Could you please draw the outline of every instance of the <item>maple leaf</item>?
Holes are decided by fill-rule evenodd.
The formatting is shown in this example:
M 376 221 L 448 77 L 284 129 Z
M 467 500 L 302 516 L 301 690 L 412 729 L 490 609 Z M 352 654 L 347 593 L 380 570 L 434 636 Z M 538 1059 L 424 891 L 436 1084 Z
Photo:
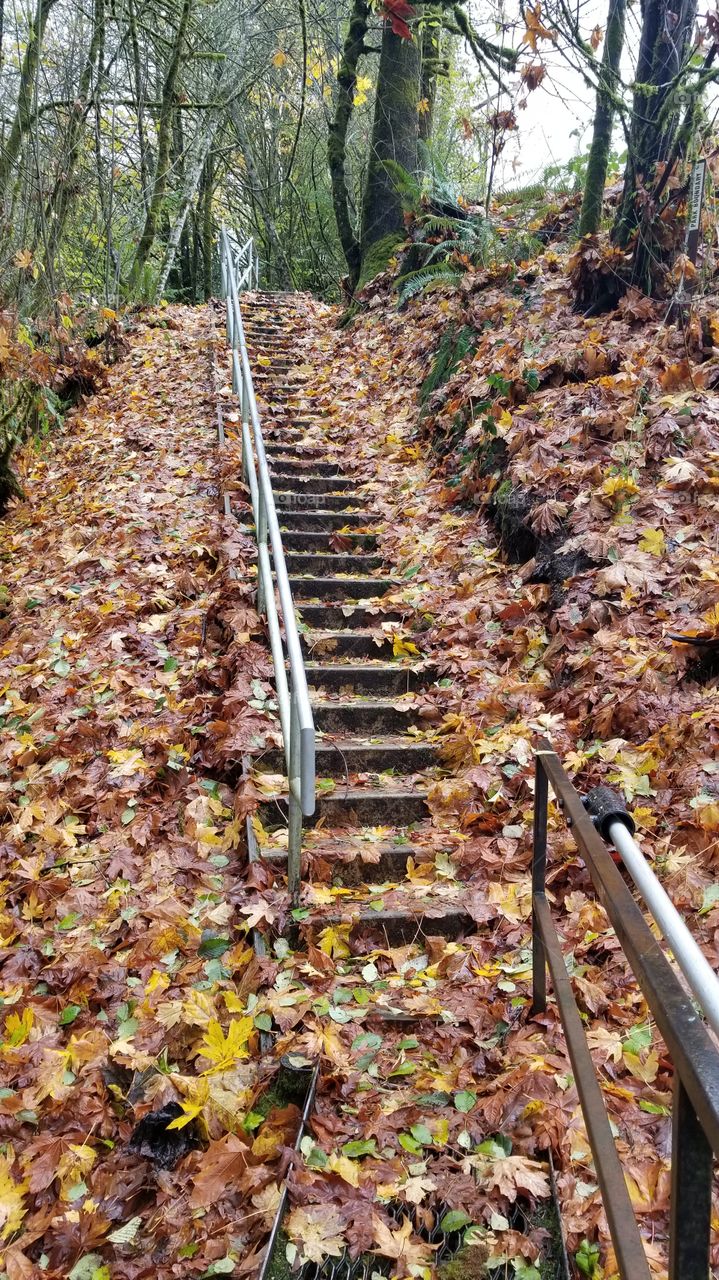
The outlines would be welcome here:
M 550 1185 L 545 1166 L 537 1162 L 522 1156 L 508 1156 L 499 1158 L 483 1166 L 480 1173 L 483 1182 L 489 1191 L 495 1189 L 514 1203 L 518 1194 L 523 1193 L 544 1199 L 550 1195 Z
M 378 1253 L 396 1261 L 398 1265 L 395 1274 L 402 1276 L 412 1274 L 411 1269 L 415 1267 L 424 1268 L 431 1265 L 433 1252 L 440 1246 L 430 1244 L 413 1236 L 413 1226 L 409 1217 L 404 1217 L 398 1230 L 393 1231 L 380 1216 L 375 1214 L 372 1219 L 375 1247 Z
M 408 23 L 415 15 L 413 5 L 406 0 L 382 0 L 382 10 L 386 20 L 390 23 L 393 33 L 405 39 L 412 40 L 412 33 Z
M 319 947 L 325 954 L 335 959 L 347 958 L 351 953 L 349 945 L 349 937 L 351 929 L 351 924 L 340 924 L 336 926 L 331 925 L 326 927 L 321 933 L 319 939 Z
M 168 1130 L 181 1130 L 193 1121 L 201 1116 L 207 1103 L 209 1095 L 209 1082 L 205 1079 L 201 1079 L 189 1086 L 191 1090 L 188 1097 L 181 1099 L 182 1115 L 178 1116 L 166 1126 Z
M 320 1263 L 327 1257 L 340 1257 L 345 1248 L 344 1233 L 344 1224 L 336 1205 L 316 1204 L 301 1208 L 296 1208 L 289 1214 L 285 1222 L 285 1227 L 288 1237 L 298 1246 L 300 1259 L 304 1263 L 311 1262 Z
M 23 1011 L 21 1016 L 14 1011 L 8 1014 L 5 1021 L 5 1039 L 2 1045 L 3 1050 L 20 1046 L 27 1041 L 34 1022 L 34 1016 L 32 1008 L 28 1006 Z
M 226 1036 L 221 1025 L 215 1018 L 211 1020 L 198 1049 L 197 1054 L 209 1061 L 213 1072 L 224 1070 L 234 1065 L 238 1061 L 249 1056 L 249 1041 L 255 1031 L 253 1018 L 248 1016 L 238 1019 L 231 1018 Z
M 406 640 L 398 634 L 393 635 L 393 656 L 398 657 L 418 655 L 419 651 L 417 647 L 413 642 Z
M 526 43 L 536 52 L 538 39 L 556 43 L 556 33 L 544 26 L 541 20 L 542 7 L 539 1 L 533 8 L 529 7 L 525 10 L 525 18 L 526 28 L 521 43 Z
M 651 528 L 645 528 L 642 532 L 642 537 L 638 544 L 640 550 L 656 556 L 660 556 L 664 554 L 666 547 L 665 535 L 662 530 Z
M 0 1238 L 6 1240 L 18 1230 L 25 1214 L 24 1200 L 28 1185 L 27 1181 L 23 1180 L 16 1182 L 12 1174 L 12 1160 L 2 1153 L 0 1157 Z
M 27 249 L 21 249 L 15 254 L 14 261 L 14 265 L 19 269 L 28 269 L 32 267 L 33 261 L 33 255 L 31 250 Z

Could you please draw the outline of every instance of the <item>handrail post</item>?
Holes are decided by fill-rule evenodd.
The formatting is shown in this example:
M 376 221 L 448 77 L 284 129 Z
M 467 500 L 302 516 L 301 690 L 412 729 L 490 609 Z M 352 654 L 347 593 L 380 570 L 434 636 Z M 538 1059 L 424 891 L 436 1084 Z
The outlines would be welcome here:
M 678 1073 L 675 1077 L 672 1113 L 672 1144 L 669 1267 L 669 1280 L 706 1280 L 710 1272 L 713 1155 L 711 1147 Z
M 301 882 L 301 855 L 303 819 L 301 802 L 299 798 L 300 780 L 300 728 L 294 686 L 294 682 L 291 687 L 289 770 L 288 831 L 288 890 L 293 907 L 298 904 Z
M 547 842 L 548 781 L 543 763 L 541 751 L 535 753 L 535 785 L 532 872 L 532 947 L 533 961 L 532 968 L 533 996 L 531 1014 L 545 1013 L 547 1004 L 547 963 L 546 952 L 538 922 L 536 904 L 538 896 L 545 895 Z
M 263 546 L 267 549 L 268 541 L 268 533 L 267 514 L 264 495 L 260 485 L 257 517 L 256 538 L 259 551 Z M 261 574 L 258 579 L 257 605 L 258 611 L 261 615 L 266 614 L 266 597 L 272 589 L 272 582 L 266 583 Z

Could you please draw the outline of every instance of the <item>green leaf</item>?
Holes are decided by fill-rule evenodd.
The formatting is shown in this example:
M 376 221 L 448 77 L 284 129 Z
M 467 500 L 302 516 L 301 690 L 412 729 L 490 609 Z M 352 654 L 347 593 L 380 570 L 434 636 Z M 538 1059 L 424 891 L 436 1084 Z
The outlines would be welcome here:
M 133 822 L 136 816 L 136 810 L 133 808 L 128 806 L 123 811 L 121 815 L 121 821 L 123 825 L 128 825 Z
M 397 1047 L 399 1051 L 419 1048 L 419 1042 L 417 1038 L 413 1036 L 404 1039 L 399 1043 Z
M 352 1051 L 367 1050 L 378 1051 L 381 1047 L 383 1042 L 381 1036 L 375 1033 L 363 1033 L 354 1039 L 351 1046 Z
M 297 922 L 299 922 L 307 918 L 310 914 L 309 908 L 298 907 L 292 910 L 291 914 L 293 919 Z
M 502 1159 L 511 1153 L 511 1141 L 509 1144 L 509 1149 L 501 1142 L 494 1139 L 487 1139 L 480 1144 L 476 1149 L 478 1153 L 492 1160 Z
M 203 931 L 202 938 L 198 950 L 200 956 L 212 958 L 216 958 L 221 956 L 230 949 L 232 944 L 229 938 L 215 935 L 208 931 Z
M 163 667 L 163 672 L 171 672 L 176 670 L 178 666 L 178 660 L 172 657 L 168 657 L 165 661 Z
M 375 1139 L 364 1139 L 362 1140 L 354 1140 L 344 1144 L 341 1150 L 343 1155 L 351 1159 L 358 1158 L 367 1155 L 377 1155 L 376 1144 Z
M 65 659 L 60 658 L 53 665 L 53 671 L 59 676 L 63 677 L 68 675 L 71 669 L 70 663 Z
M 600 1252 L 599 1246 L 584 1239 L 581 1244 L 575 1255 L 575 1261 L 579 1271 L 590 1280 L 593 1280 L 599 1266 Z
M 670 1109 L 663 1105 L 642 1099 L 639 1102 L 639 1108 L 646 1113 L 664 1116 L 668 1116 L 671 1114 Z
M 80 918 L 80 914 L 76 912 L 69 913 L 61 919 L 58 925 L 58 929 L 65 931 L 69 931 L 73 929 Z
M 415 1139 L 411 1134 L 407 1133 L 399 1134 L 399 1142 L 403 1149 L 414 1155 L 421 1155 L 423 1152 L 423 1148 L 420 1142 Z
M 268 1032 L 272 1031 L 272 1017 L 267 1013 L 260 1013 L 254 1017 L 254 1024 L 257 1029 L 261 1031 Z
M 624 1049 L 631 1053 L 638 1055 L 649 1049 L 651 1045 L 652 1035 L 650 1026 L 646 1024 L 636 1024 L 629 1032 L 622 1042 Z
M 74 1022 L 77 1017 L 82 1010 L 82 1006 L 74 1004 L 70 1004 L 62 1010 L 59 1019 L 59 1026 L 67 1026 Z
M 416 1123 L 410 1127 L 410 1132 L 417 1142 L 430 1146 L 433 1142 L 433 1135 L 427 1126 L 422 1123 Z
M 477 1095 L 470 1091 L 464 1090 L 454 1095 L 454 1104 L 457 1110 L 463 1113 L 468 1113 L 475 1107 L 477 1100 Z
M 472 1220 L 463 1210 L 451 1210 L 443 1216 L 440 1222 L 440 1229 L 447 1234 L 461 1230 L 470 1224 Z
M 229 1256 L 225 1257 L 212 1262 L 202 1276 L 202 1280 L 218 1274 L 231 1274 L 235 1269 L 237 1261 Z
M 242 1123 L 244 1129 L 251 1132 L 258 1128 L 263 1123 L 265 1118 L 263 1114 L 257 1112 L 249 1111 L 246 1115 Z
M 398 1064 L 389 1074 L 389 1078 L 396 1077 L 402 1077 L 412 1075 L 417 1069 L 417 1064 L 410 1061 L 406 1061 Z
M 715 884 L 709 886 L 704 890 L 702 904 L 699 911 L 700 915 L 706 914 L 713 909 L 713 907 L 719 903 L 719 884 Z

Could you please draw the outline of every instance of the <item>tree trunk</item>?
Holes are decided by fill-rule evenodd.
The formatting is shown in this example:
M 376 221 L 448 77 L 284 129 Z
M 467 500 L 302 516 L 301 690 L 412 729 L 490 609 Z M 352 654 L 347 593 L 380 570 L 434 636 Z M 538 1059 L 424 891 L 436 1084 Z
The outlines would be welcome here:
M 337 77 L 338 93 L 335 114 L 329 128 L 328 141 L 328 159 L 332 187 L 333 205 L 340 241 L 348 268 L 351 288 L 355 286 L 360 274 L 361 260 L 361 248 L 351 215 L 346 170 L 346 140 L 353 109 L 359 61 L 366 51 L 364 40 L 367 30 L 370 12 L 367 0 L 355 0 L 348 31 L 344 44 Z
M 92 35 L 76 98 L 71 111 L 70 123 L 60 162 L 61 170 L 49 199 L 46 211 L 46 223 L 48 227 L 48 238 L 46 255 L 48 276 L 52 278 L 56 254 L 62 242 L 72 194 L 72 186 L 76 167 L 81 154 L 88 111 L 91 107 L 93 79 L 96 67 L 101 65 L 105 34 L 105 0 L 95 0 Z
M 420 50 L 416 38 L 409 40 L 394 34 L 390 25 L 384 25 L 377 85 L 374 120 L 367 180 L 362 213 L 362 275 L 383 269 L 383 258 L 390 256 L 392 244 L 402 237 L 404 230 L 404 212 L 397 179 L 404 173 L 415 177 L 418 161 L 418 112 L 420 77 Z
M 679 123 L 681 96 L 685 78 L 682 74 L 691 53 L 691 45 L 698 0 L 645 0 L 639 53 L 636 71 L 628 154 L 623 193 L 612 233 L 613 242 L 625 249 L 636 235 L 632 264 L 632 282 L 649 293 L 663 258 L 655 202 L 647 198 L 661 166 L 670 157 Z
M 440 5 L 427 5 L 422 31 L 421 52 L 421 67 L 419 97 L 419 138 L 428 143 L 432 135 L 438 75 L 443 68 L 442 49 L 442 10 Z
M 250 198 L 257 206 L 265 227 L 270 247 L 276 257 L 277 267 L 277 279 L 282 290 L 294 288 L 290 261 L 264 196 L 260 179 L 255 161 L 254 153 L 241 111 L 233 103 L 232 118 L 244 159 Z
M 6 143 L 0 154 L 0 204 L 4 203 L 9 183 L 13 174 L 24 136 L 31 130 L 33 119 L 33 103 L 41 49 L 48 18 L 55 0 L 39 0 L 34 21 L 30 29 L 21 68 L 17 109 Z
M 205 301 L 212 297 L 213 257 L 213 226 L 212 207 L 214 176 L 214 157 L 211 150 L 205 162 L 205 167 L 202 180 L 202 242 L 203 264 L 203 289 Z
M 187 167 L 178 210 L 168 235 L 161 269 L 154 298 L 161 297 L 174 264 L 178 248 L 182 243 L 185 232 L 187 216 L 206 166 L 208 154 L 212 147 L 219 123 L 219 112 L 210 109 L 195 150 L 195 156 Z M 183 285 L 187 285 L 187 279 L 181 268 L 180 275 Z
M 173 139 L 173 121 L 175 109 L 175 97 L 184 44 L 193 0 L 182 0 L 180 17 L 163 86 L 157 142 L 157 156 L 153 187 L 142 233 L 137 248 L 130 273 L 130 289 L 136 289 L 153 246 L 166 192 L 170 169 L 170 158 Z
M 597 93 L 592 142 L 590 148 L 579 227 L 579 236 L 598 233 L 603 210 L 603 200 L 615 114 L 615 101 L 619 86 L 619 72 L 624 40 L 627 0 L 609 0 L 605 40 Z

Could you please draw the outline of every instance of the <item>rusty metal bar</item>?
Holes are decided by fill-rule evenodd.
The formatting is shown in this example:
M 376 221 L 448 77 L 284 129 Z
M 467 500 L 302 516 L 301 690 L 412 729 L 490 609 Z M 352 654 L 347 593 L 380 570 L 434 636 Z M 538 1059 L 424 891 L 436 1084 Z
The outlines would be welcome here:
M 539 742 L 543 767 L 590 874 L 599 898 L 615 931 L 645 997 L 696 1114 L 715 1155 L 719 1155 L 719 1055 L 707 1029 L 645 919 L 584 808 L 581 799 L 548 741 Z
M 710 1254 L 713 1160 L 711 1148 L 680 1077 L 676 1077 L 672 1112 L 672 1167 L 669 1280 L 706 1280 L 710 1273 Z
M 611 1130 L 601 1090 L 588 1046 L 547 899 L 541 892 L 535 896 L 534 910 L 549 968 L 589 1140 L 594 1158 L 594 1164 L 622 1280 L 650 1280 L 651 1275 Z

